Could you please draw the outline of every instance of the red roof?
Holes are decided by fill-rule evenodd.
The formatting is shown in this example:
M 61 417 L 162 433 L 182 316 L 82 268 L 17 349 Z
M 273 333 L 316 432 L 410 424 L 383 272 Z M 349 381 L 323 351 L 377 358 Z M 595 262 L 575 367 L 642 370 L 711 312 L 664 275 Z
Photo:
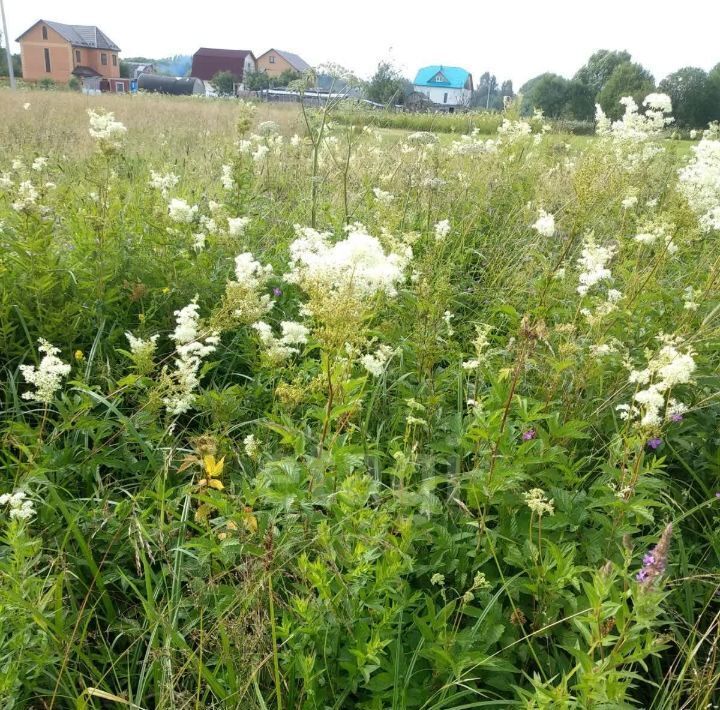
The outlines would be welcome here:
M 193 56 L 191 75 L 202 80 L 211 80 L 218 72 L 229 71 L 241 81 L 243 77 L 246 57 L 250 56 L 254 62 L 255 58 L 251 50 L 233 50 L 201 47 Z

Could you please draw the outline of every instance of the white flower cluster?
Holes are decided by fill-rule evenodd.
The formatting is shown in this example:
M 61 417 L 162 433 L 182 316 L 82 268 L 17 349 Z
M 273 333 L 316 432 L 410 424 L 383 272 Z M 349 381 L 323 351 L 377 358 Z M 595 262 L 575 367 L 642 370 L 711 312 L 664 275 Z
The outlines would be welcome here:
M 281 153 L 283 147 L 284 141 L 283 137 L 276 132 L 268 129 L 264 129 L 264 135 L 252 134 L 247 139 L 242 139 L 237 142 L 237 147 L 240 154 L 250 155 L 255 163 L 259 164 L 263 162 L 267 157 L 271 153 L 276 155 Z M 258 127 L 259 129 L 266 124 L 272 124 L 276 126 L 273 122 L 265 122 Z
M 513 143 L 532 134 L 532 126 L 526 121 L 519 120 L 515 121 L 504 118 L 501 125 L 498 127 L 497 132 L 499 137 L 503 143 Z
M 495 140 L 482 138 L 479 132 L 476 128 L 471 135 L 462 135 L 459 139 L 452 142 L 449 147 L 448 151 L 451 156 L 468 156 L 498 153 L 498 144 Z
M 179 177 L 172 172 L 162 173 L 151 170 L 149 184 L 152 187 L 161 191 L 163 197 L 167 198 L 170 189 L 176 186 L 179 181 Z
M 553 214 L 549 213 L 542 209 L 539 209 L 539 216 L 537 220 L 532 226 L 534 230 L 538 232 L 541 236 L 550 237 L 554 236 L 555 232 L 555 220 Z
M 92 137 L 99 141 L 102 145 L 113 148 L 120 147 L 128 129 L 121 122 L 116 120 L 112 112 L 98 113 L 91 109 L 88 109 L 89 121 L 90 125 L 89 132 Z
M 387 363 L 393 355 L 395 351 L 385 344 L 381 344 L 374 353 L 368 353 L 362 356 L 360 360 L 361 365 L 372 375 L 376 377 L 381 376 Z
M 548 499 L 543 489 L 537 488 L 533 488 L 528 492 L 523 494 L 526 504 L 531 511 L 533 513 L 539 517 L 541 517 L 546 514 L 550 515 L 554 514 L 554 499 Z
M 620 99 L 620 103 L 626 108 L 621 120 L 611 122 L 606 115 L 600 105 L 596 103 L 596 133 L 601 136 L 607 136 L 620 141 L 640 142 L 659 135 L 666 126 L 673 122 L 673 117 L 669 115 L 672 111 L 671 100 L 666 94 L 652 93 L 644 99 L 643 104 L 646 108 L 645 114 L 640 114 L 638 105 L 632 97 L 627 96 Z
M 692 147 L 693 157 L 687 165 L 679 171 L 679 187 L 693 212 L 697 215 L 701 229 L 706 232 L 715 231 L 720 231 L 720 140 L 712 138 L 712 132 L 705 132 L 709 134 L 696 145 Z
M 406 138 L 407 142 L 423 145 L 437 144 L 439 139 L 437 135 L 428 131 L 419 131 L 409 134 Z
M 250 219 L 246 217 L 239 217 L 235 218 L 228 218 L 228 233 L 232 236 L 242 236 L 244 233 L 246 228 L 250 221 Z
M 643 225 L 642 230 L 633 237 L 634 241 L 644 245 L 651 246 L 661 240 L 665 245 L 668 253 L 673 254 L 678 251 L 678 246 L 673 242 L 672 226 L 662 222 L 656 222 Z
M 485 324 L 478 324 L 476 327 L 476 336 L 473 342 L 476 358 L 462 362 L 462 368 L 468 371 L 477 369 L 486 358 L 486 351 L 490 343 L 489 339 L 489 335 L 492 329 L 491 325 Z
M 71 369 L 70 365 L 62 362 L 57 356 L 60 350 L 44 339 L 40 339 L 39 351 L 45 353 L 37 369 L 31 365 L 20 365 L 20 370 L 26 382 L 35 386 L 37 391 L 23 393 L 22 398 L 47 404 L 51 402 L 61 386 L 62 379 L 68 375 Z
M 389 192 L 385 191 L 378 187 L 374 187 L 373 192 L 375 199 L 381 204 L 386 205 L 390 205 L 394 199 L 394 195 Z
M 48 157 L 38 157 L 34 159 L 34 160 L 31 166 L 32 171 L 41 172 L 45 168 L 48 162 Z
M 679 338 L 671 336 L 661 335 L 657 337 L 663 346 L 653 355 L 648 357 L 647 367 L 642 370 L 631 370 L 628 380 L 631 384 L 636 384 L 645 388 L 635 392 L 633 405 L 622 404 L 617 406 L 621 419 L 639 419 L 640 426 L 654 428 L 660 426 L 663 420 L 663 410 L 665 418 L 684 413 L 687 409 L 684 404 L 668 397 L 672 388 L 678 385 L 690 383 L 696 367 L 692 349 L 684 346 Z
M 232 173 L 233 169 L 231 165 L 226 164 L 222 166 L 221 182 L 225 190 L 229 191 L 235 189 L 235 182 Z
M 279 338 L 275 336 L 270 325 L 262 321 L 258 321 L 251 326 L 256 330 L 263 345 L 268 358 L 274 362 L 278 362 L 286 359 L 292 355 L 299 352 L 298 348 L 293 346 L 307 343 L 309 329 L 300 323 L 293 321 L 281 321 L 281 334 Z
M 250 459 L 255 459 L 259 456 L 260 452 L 260 445 L 256 438 L 254 434 L 249 434 L 243 439 L 244 449 L 246 454 Z
M 443 241 L 447 237 L 451 230 L 450 222 L 447 218 L 436 223 L 434 227 L 435 237 L 436 242 Z
M 16 199 L 12 204 L 12 208 L 18 212 L 23 212 L 28 210 L 36 204 L 38 197 L 38 191 L 29 179 L 21 182 L 18 187 Z
M 198 206 L 196 205 L 190 206 L 185 200 L 178 198 L 172 198 L 168 205 L 168 213 L 171 220 L 178 223 L 185 224 L 189 224 L 193 222 L 198 211 Z
M 403 253 L 386 253 L 377 238 L 366 233 L 361 224 L 349 225 L 346 239 L 333 243 L 329 242 L 330 233 L 321 233 L 313 229 L 296 226 L 296 239 L 290 244 L 290 272 L 284 276 L 288 282 L 297 284 L 306 290 L 320 289 L 327 294 L 337 291 L 351 292 L 360 297 L 369 298 L 381 292 L 391 296 L 396 295 L 397 285 L 404 280 L 406 268 L 412 256 L 412 249 L 406 245 Z
M 131 353 L 137 358 L 150 359 L 153 357 L 156 349 L 156 342 L 160 336 L 156 334 L 147 339 L 138 338 L 128 331 L 125 334 L 130 346 Z
M 607 265 L 616 253 L 616 246 L 603 246 L 596 244 L 593 236 L 589 235 L 585 239 L 582 251 L 577 263 L 582 270 L 579 276 L 579 284 L 576 291 L 582 296 L 586 295 L 591 287 L 604 280 L 610 280 L 612 275 Z
M 173 374 L 174 386 L 171 393 L 163 399 L 169 413 L 174 415 L 182 414 L 191 408 L 196 398 L 195 390 L 199 384 L 199 371 L 203 358 L 215 351 L 219 338 L 217 334 L 213 333 L 203 339 L 199 337 L 199 318 L 197 302 L 195 298 L 189 305 L 180 310 L 174 312 L 176 319 L 176 328 L 170 337 L 175 342 L 177 355 L 175 362 L 175 370 Z
M 11 519 L 28 520 L 36 514 L 33 501 L 28 499 L 25 491 L 19 489 L 10 494 L 7 493 L 0 496 L 0 506 L 9 506 L 9 516 Z

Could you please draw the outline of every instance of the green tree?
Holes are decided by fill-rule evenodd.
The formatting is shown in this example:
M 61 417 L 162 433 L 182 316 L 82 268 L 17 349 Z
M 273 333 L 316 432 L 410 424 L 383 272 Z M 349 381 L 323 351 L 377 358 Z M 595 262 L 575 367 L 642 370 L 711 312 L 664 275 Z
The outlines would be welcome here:
M 7 61 L 7 55 L 6 55 L 2 32 L 0 32 L 0 76 L 9 76 Z M 16 78 L 22 76 L 22 70 L 20 54 L 11 54 L 14 74 Z
M 237 77 L 230 71 L 221 71 L 214 75 L 210 83 L 219 95 L 234 95 L 234 85 L 237 81 Z
M 569 81 L 563 77 L 553 73 L 545 73 L 527 82 L 521 91 L 523 95 L 523 113 L 528 114 L 534 109 L 541 109 L 548 118 L 558 118 L 564 115 L 565 110 L 568 99 L 568 87 Z
M 589 87 L 592 93 L 594 98 L 602 91 L 610 77 L 618 66 L 631 61 L 631 57 L 630 53 L 626 51 L 610 50 L 603 49 L 594 52 L 583 67 L 579 69 L 574 78 Z
M 584 121 L 592 120 L 595 112 L 595 95 L 591 87 L 577 79 L 573 79 L 568 82 L 566 102 L 564 116 L 575 120 Z
M 702 69 L 694 67 L 684 67 L 667 76 L 659 85 L 659 90 L 669 95 L 672 101 L 673 115 L 678 125 L 683 127 L 700 128 L 705 126 L 716 117 L 715 113 L 718 97 L 714 92 L 707 73 Z
M 720 62 L 708 72 L 708 91 L 711 97 L 710 106 L 710 111 L 711 121 L 720 120 Z
M 402 103 L 405 95 L 407 82 L 398 70 L 389 62 L 381 61 L 378 65 L 375 73 L 367 84 L 365 91 L 366 97 L 371 101 L 383 104 Z
M 627 62 L 617 65 L 598 96 L 598 101 L 605 112 L 611 119 L 618 119 L 624 114 L 624 107 L 619 103 L 621 98 L 627 96 L 632 96 L 639 106 L 645 96 L 653 91 L 655 87 L 653 75 L 638 63 Z
M 263 72 L 255 71 L 247 74 L 244 78 L 244 83 L 247 90 L 254 91 L 261 91 L 270 88 L 271 84 L 270 79 L 267 74 Z

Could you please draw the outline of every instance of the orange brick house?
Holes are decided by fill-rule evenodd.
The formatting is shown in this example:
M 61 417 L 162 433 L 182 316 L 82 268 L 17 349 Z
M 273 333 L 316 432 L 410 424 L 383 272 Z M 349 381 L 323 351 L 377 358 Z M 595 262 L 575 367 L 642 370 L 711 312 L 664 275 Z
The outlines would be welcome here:
M 310 65 L 297 55 L 289 52 L 273 49 L 271 49 L 266 52 L 257 58 L 256 67 L 256 71 L 265 73 L 268 77 L 278 77 L 285 71 L 289 70 L 302 73 L 310 69 Z
M 23 78 L 27 81 L 36 81 L 48 78 L 60 83 L 68 83 L 72 77 L 84 79 L 92 77 L 110 79 L 119 78 L 120 72 L 119 47 L 95 26 L 71 25 L 43 20 L 39 20 L 15 40 L 20 43 Z

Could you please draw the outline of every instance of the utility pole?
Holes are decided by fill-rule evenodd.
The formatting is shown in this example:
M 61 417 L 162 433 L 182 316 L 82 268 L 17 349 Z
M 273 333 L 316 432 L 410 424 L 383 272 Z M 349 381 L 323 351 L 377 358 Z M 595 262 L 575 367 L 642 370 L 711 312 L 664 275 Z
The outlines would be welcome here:
M 4 5 L 3 0 L 0 0 L 0 11 L 2 18 L 3 33 L 5 40 L 5 47 L 6 53 L 11 90 L 15 90 L 16 86 L 10 46 L 10 42 L 7 27 Z

